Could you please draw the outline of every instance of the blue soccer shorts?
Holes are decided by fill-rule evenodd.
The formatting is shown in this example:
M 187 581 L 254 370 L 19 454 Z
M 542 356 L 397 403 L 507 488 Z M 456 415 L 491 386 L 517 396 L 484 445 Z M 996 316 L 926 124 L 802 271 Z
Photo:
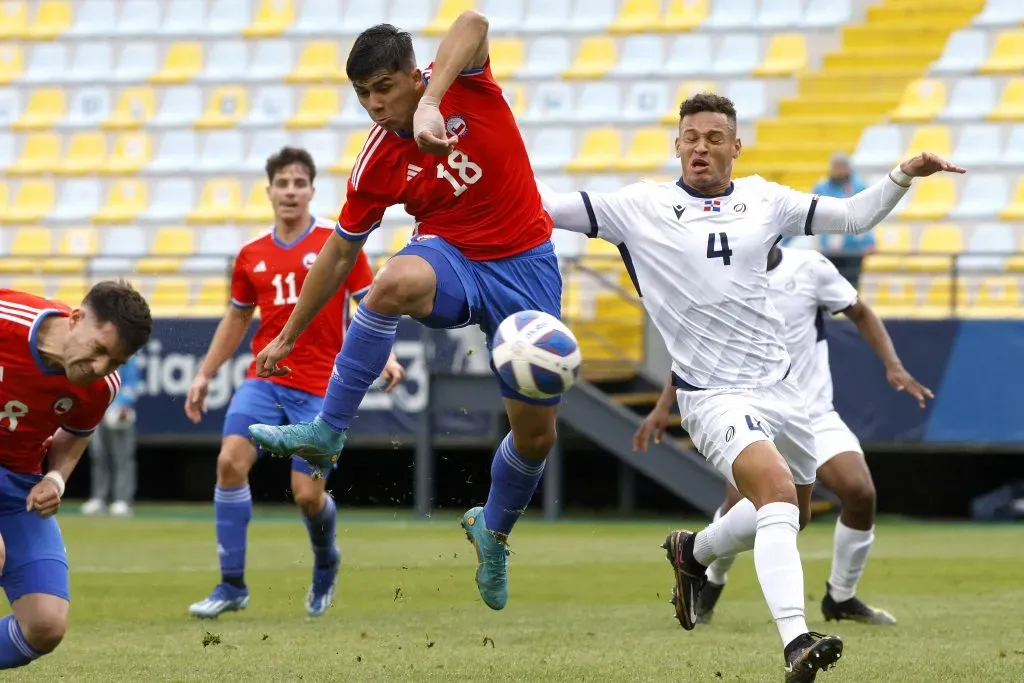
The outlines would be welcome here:
M 0 466 L 0 531 L 6 550 L 6 559 L 0 578 L 0 584 L 11 604 L 24 595 L 35 593 L 47 594 L 70 600 L 67 554 L 62 535 L 55 517 L 43 518 L 35 511 L 25 511 L 27 496 L 33 487 L 42 479 L 42 475 L 14 473 Z
M 250 440 L 248 427 L 253 424 L 279 425 L 313 421 L 319 413 L 323 402 L 323 397 L 262 379 L 246 379 L 236 390 L 229 404 L 222 431 L 223 438 L 234 434 Z M 308 462 L 296 456 L 291 456 L 291 470 L 309 475 L 313 472 Z M 258 458 L 266 451 L 258 449 Z
M 429 316 L 418 320 L 427 327 L 438 329 L 456 328 L 477 324 L 485 334 L 489 350 L 498 325 L 508 316 L 524 310 L 539 310 L 561 319 L 562 278 L 552 243 L 548 242 L 515 256 L 495 261 L 470 261 L 456 248 L 440 237 L 425 235 L 416 237 L 397 255 L 415 255 L 427 261 L 436 273 L 437 285 L 434 309 Z M 561 396 L 546 399 L 536 399 L 522 395 L 502 380 L 495 370 L 502 396 L 533 405 L 554 405 L 560 402 Z

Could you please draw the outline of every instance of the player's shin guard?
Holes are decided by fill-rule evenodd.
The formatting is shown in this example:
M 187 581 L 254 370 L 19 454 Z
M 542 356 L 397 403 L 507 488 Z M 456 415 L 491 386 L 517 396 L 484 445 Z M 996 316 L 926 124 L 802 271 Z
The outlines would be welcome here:
M 803 574 L 797 543 L 799 528 L 799 509 L 791 503 L 776 502 L 765 505 L 757 512 L 757 529 L 754 547 L 754 560 L 756 571 L 764 596 L 779 630 L 784 647 L 798 637 L 808 632 L 805 619 Z
M 694 541 L 694 558 L 703 565 L 709 565 L 720 557 L 733 556 L 754 547 L 755 532 L 757 527 L 757 511 L 749 500 L 744 498 L 704 529 L 697 534 Z
M 516 450 L 511 431 L 500 444 L 492 462 L 490 489 L 484 511 L 487 528 L 491 532 L 507 535 L 530 502 L 541 479 L 546 461 L 539 462 L 525 459 Z
M 854 597 L 859 580 L 864 571 L 874 538 L 873 529 L 865 530 L 852 529 L 843 524 L 841 520 L 837 520 L 834 536 L 834 550 L 831 573 L 829 581 L 829 593 L 836 602 L 843 602 Z
M 249 485 L 230 488 L 215 487 L 214 503 L 218 552 L 222 576 L 222 582 L 240 588 L 245 588 L 244 577 L 247 540 L 247 528 L 252 516 L 252 501 Z
M 379 377 L 387 362 L 395 340 L 399 316 L 384 315 L 371 310 L 362 302 L 356 310 L 346 334 L 341 352 L 337 355 L 320 416 L 327 424 L 339 431 L 347 429 L 363 398 L 375 380 Z
M 12 613 L 0 620 L 0 670 L 24 666 L 44 654 L 35 650 L 26 641 L 19 624 Z
M 314 558 L 314 566 L 319 567 L 325 567 L 330 565 L 334 562 L 335 552 L 335 529 L 336 507 L 335 501 L 329 494 L 325 494 L 325 503 L 322 509 L 312 517 L 303 517 L 309 534 Z

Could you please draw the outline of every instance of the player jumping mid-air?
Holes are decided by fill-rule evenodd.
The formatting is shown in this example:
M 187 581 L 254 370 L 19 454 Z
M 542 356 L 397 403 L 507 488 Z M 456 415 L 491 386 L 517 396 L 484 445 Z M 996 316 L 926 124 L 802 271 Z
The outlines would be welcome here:
M 771 303 L 784 319 L 784 337 L 792 363 L 792 374 L 804 394 L 814 436 L 818 479 L 838 496 L 842 509 L 835 528 L 832 567 L 820 608 L 827 621 L 848 619 L 873 624 L 894 624 L 896 619 L 886 611 L 866 604 L 856 596 L 856 588 L 863 573 L 874 538 L 876 496 L 872 478 L 858 440 L 833 407 L 833 390 L 824 325 L 824 312 L 847 315 L 883 363 L 888 383 L 898 391 L 905 391 L 923 407 L 932 393 L 906 371 L 881 320 L 868 305 L 858 299 L 857 291 L 822 254 L 809 249 L 784 249 L 777 245 L 770 251 L 767 265 Z M 726 582 L 727 572 L 735 560 L 735 555 L 718 558 L 707 567 L 708 582 L 701 591 L 696 610 L 698 623 L 708 623 Z M 670 379 L 656 405 L 634 436 L 634 450 L 646 451 L 650 438 L 658 442 L 667 426 L 675 391 Z M 726 500 L 714 517 L 719 519 L 743 497 L 728 483 Z
M 249 431 L 264 448 L 278 454 L 298 452 L 315 467 L 328 468 L 338 458 L 363 395 L 381 369 L 394 342 L 399 316 L 407 315 L 434 329 L 478 325 L 490 341 L 499 323 L 509 315 L 529 308 L 560 316 L 561 276 L 551 240 L 551 219 L 543 209 L 519 127 L 490 69 L 487 18 L 468 10 L 458 17 L 439 46 L 432 67 L 418 69 L 410 35 L 388 24 L 368 28 L 355 41 L 345 67 L 360 102 L 374 122 L 349 178 L 346 200 L 335 231 L 310 274 L 294 312 L 279 336 L 260 352 L 257 362 L 262 377 L 275 374 L 312 318 L 345 279 L 370 232 L 378 226 L 387 207 L 400 204 L 417 220 L 413 239 L 380 270 L 369 293 L 358 308 L 334 370 L 321 414 L 314 420 L 284 427 L 255 425 Z M 467 510 L 462 523 L 478 557 L 477 584 L 483 601 L 494 610 L 504 608 L 508 597 L 507 537 L 534 494 L 554 440 L 558 399 L 531 400 L 498 380 L 512 430 L 499 445 L 491 468 L 491 485 L 485 506 Z
M 650 317 L 663 337 L 672 358 L 672 377 L 685 427 L 699 452 L 746 498 L 701 532 L 673 531 L 664 541 L 676 581 L 675 611 L 683 628 L 694 628 L 699 595 L 706 581 L 706 569 L 716 559 L 753 547 L 756 573 L 782 639 L 787 681 L 809 681 L 840 658 L 843 645 L 839 638 L 810 632 L 805 621 L 803 575 L 796 535 L 810 515 L 810 498 L 817 466 L 814 437 L 801 393 L 791 373 L 782 320 L 769 301 L 767 258 L 771 248 L 786 235 L 867 232 L 886 216 L 910 187 L 912 178 L 961 169 L 927 152 L 904 162 L 878 182 L 848 200 L 809 195 L 753 176 L 732 180 L 733 161 L 741 154 L 734 104 L 725 97 L 703 92 L 681 103 L 676 153 L 681 159 L 682 177 L 675 183 L 636 183 L 613 193 L 556 193 L 541 186 L 544 203 L 557 227 L 589 234 L 619 245 Z
M 248 435 L 249 425 L 292 423 L 312 419 L 320 409 L 330 376 L 331 360 L 342 346 L 350 296 L 365 292 L 374 278 L 365 255 L 361 255 L 320 313 L 311 322 L 308 331 L 289 357 L 289 372 L 265 378 L 257 377 L 255 361 L 232 398 L 223 425 L 214 498 L 217 546 L 222 579 L 209 596 L 191 605 L 188 612 L 196 617 L 213 618 L 226 611 L 243 610 L 249 603 L 249 592 L 244 579 L 248 527 L 253 509 L 247 476 L 259 456 Z M 211 379 L 240 346 L 258 307 L 261 321 L 253 339 L 253 349 L 262 348 L 280 332 L 297 301 L 307 275 L 327 239 L 333 234 L 333 225 L 321 224 L 310 214 L 309 204 L 314 195 L 315 164 L 307 150 L 286 147 L 266 161 L 267 194 L 275 215 L 273 229 L 243 246 L 234 262 L 230 304 L 216 331 L 188 395 L 184 411 L 195 424 L 201 420 Z M 314 558 L 312 580 L 304 605 L 309 616 L 320 616 L 332 603 L 341 554 L 335 543 L 335 501 L 326 491 L 326 477 L 313 478 L 310 466 L 303 459 L 293 456 L 290 487 L 308 530 Z M 393 386 L 404 376 L 402 367 L 389 358 L 380 373 Z
M 95 284 L 77 308 L 19 291 L 0 289 L 0 583 L 11 605 L 12 613 L 0 619 L 0 670 L 21 667 L 57 648 L 66 632 L 70 599 L 68 565 L 64 542 L 56 519 L 65 487 L 92 435 L 119 391 L 120 378 L 116 371 L 149 340 L 152 329 L 151 312 L 145 299 L 127 284 L 107 281 Z

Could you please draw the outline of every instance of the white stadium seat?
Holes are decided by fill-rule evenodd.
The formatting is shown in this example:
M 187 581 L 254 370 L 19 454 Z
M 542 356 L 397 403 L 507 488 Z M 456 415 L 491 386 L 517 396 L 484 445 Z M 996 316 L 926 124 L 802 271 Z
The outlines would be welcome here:
M 196 166 L 198 154 L 198 143 L 195 133 L 191 130 L 170 130 L 162 133 L 156 153 L 147 170 L 151 172 L 164 174 L 185 173 Z
M 852 159 L 854 166 L 860 168 L 881 167 L 886 169 L 901 154 L 904 147 L 901 132 L 898 126 L 883 124 L 868 127 L 862 135 Z
M 206 9 L 204 0 L 167 0 L 163 3 L 165 10 L 162 23 L 159 31 L 162 35 L 178 37 L 196 37 L 204 34 L 206 25 Z
M 154 35 L 159 32 L 161 21 L 161 7 L 150 0 L 124 0 L 114 31 L 115 35 L 122 37 L 140 37 Z
M 98 37 L 113 34 L 116 24 L 118 3 L 114 0 L 80 0 L 76 9 L 74 22 L 68 34 L 77 37 Z
M 150 76 L 158 70 L 158 47 L 154 42 L 129 42 L 121 48 L 116 69 L 113 75 L 115 81 L 122 84 L 139 83 L 145 82 Z
M 710 29 L 750 29 L 755 24 L 757 9 L 757 0 L 715 0 L 712 11 L 703 26 Z
M 532 40 L 528 48 L 525 63 L 518 76 L 525 78 L 544 78 L 557 77 L 568 68 L 571 62 L 571 46 L 569 40 L 560 36 L 547 36 Z
M 109 42 L 89 42 L 79 44 L 75 50 L 70 69 L 65 78 L 73 82 L 84 82 L 101 83 L 108 80 L 114 66 L 113 47 Z
M 987 113 L 993 109 L 996 103 L 997 95 L 997 88 L 993 79 L 986 77 L 970 77 L 957 80 L 950 95 L 946 109 L 938 116 L 942 120 L 955 121 L 983 119 Z
M 657 75 L 661 70 L 665 60 L 663 39 L 659 36 L 653 35 L 639 35 L 626 38 L 623 42 L 618 63 L 611 73 L 616 76 L 645 77 Z
M 150 125 L 161 127 L 179 127 L 189 125 L 201 116 L 203 103 L 203 94 L 201 88 L 194 86 L 175 86 L 167 88 L 163 91 L 163 98 L 156 116 Z
M 712 41 L 708 35 L 700 34 L 693 35 L 681 35 L 674 39 L 669 50 L 669 55 L 663 72 L 667 75 L 679 76 L 709 74 L 712 69 Z
M 47 216 L 48 221 L 71 223 L 87 221 L 101 208 L 103 197 L 102 189 L 99 180 L 76 178 L 64 181 L 61 185 L 54 211 Z
M 233 83 L 244 79 L 250 72 L 248 62 L 248 47 L 246 43 L 240 40 L 225 40 L 212 43 L 212 47 L 208 50 L 205 68 L 196 78 L 198 82 Z
M 111 112 L 111 89 L 104 87 L 90 87 L 77 90 L 71 100 L 67 117 L 58 124 L 61 128 L 95 128 L 108 118 Z
M 69 57 L 69 48 L 67 43 L 57 42 L 36 44 L 32 49 L 25 72 L 20 80 L 24 83 L 31 84 L 43 84 L 63 81 L 67 76 Z
M 971 124 L 963 127 L 958 136 L 957 143 L 952 152 L 952 158 L 959 164 L 972 169 L 997 164 L 1002 150 L 1002 136 L 1000 126 L 985 124 Z

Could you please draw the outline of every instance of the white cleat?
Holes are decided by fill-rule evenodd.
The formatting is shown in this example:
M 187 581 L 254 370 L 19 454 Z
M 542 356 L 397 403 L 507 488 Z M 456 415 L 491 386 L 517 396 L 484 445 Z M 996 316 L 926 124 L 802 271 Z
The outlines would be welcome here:
M 106 512 L 106 505 L 101 499 L 93 498 L 86 501 L 81 507 L 81 514 L 89 516 L 102 514 Z
M 189 608 L 189 614 L 199 618 L 215 618 L 225 612 L 245 610 L 249 602 L 249 596 L 248 591 L 224 584 L 219 584 L 207 598 L 193 604 Z

